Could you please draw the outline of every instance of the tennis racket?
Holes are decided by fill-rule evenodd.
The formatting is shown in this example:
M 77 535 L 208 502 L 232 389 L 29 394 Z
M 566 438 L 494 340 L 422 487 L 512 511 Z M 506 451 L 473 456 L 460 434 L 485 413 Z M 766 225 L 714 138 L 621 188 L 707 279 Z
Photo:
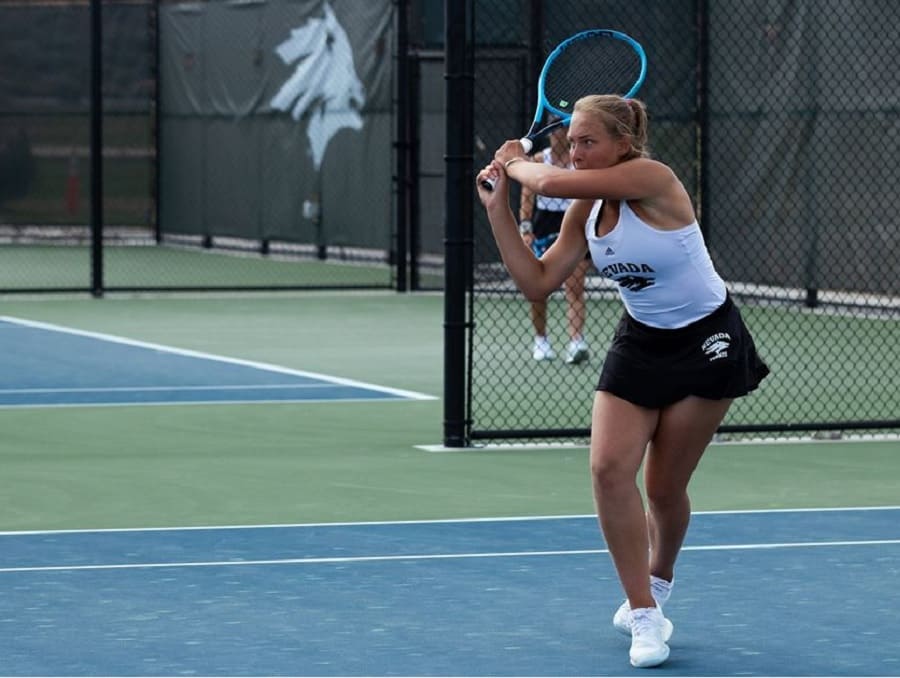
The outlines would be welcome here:
M 526 154 L 531 154 L 537 141 L 570 122 L 574 104 L 581 97 L 592 94 L 617 94 L 627 98 L 634 96 L 642 85 L 646 75 L 647 61 L 643 48 L 636 40 L 621 32 L 608 29 L 592 29 L 575 34 L 558 45 L 546 59 L 539 77 L 537 106 L 533 122 L 527 134 L 519 140 Z M 481 183 L 488 191 L 493 189 L 495 180 L 488 178 Z

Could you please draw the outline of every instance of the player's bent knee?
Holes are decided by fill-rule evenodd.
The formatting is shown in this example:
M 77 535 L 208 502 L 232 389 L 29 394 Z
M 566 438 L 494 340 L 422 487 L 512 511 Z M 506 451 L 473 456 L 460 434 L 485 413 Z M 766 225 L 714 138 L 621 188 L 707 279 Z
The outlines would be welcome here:
M 624 486 L 630 487 L 634 485 L 636 473 L 635 469 L 615 458 L 592 458 L 590 468 L 593 486 L 598 490 L 613 491 Z
M 689 501 L 686 489 L 680 485 L 676 486 L 664 483 L 659 484 L 647 484 L 645 490 L 648 504 L 652 510 L 662 512 L 679 507 L 687 501 Z

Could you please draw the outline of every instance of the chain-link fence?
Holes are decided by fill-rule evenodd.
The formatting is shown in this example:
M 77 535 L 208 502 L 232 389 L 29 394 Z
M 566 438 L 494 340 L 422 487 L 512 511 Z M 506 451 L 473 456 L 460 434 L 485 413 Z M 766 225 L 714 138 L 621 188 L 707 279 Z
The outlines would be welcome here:
M 0 0 L 0 175 L 0 290 L 8 292 L 62 290 L 245 289 L 390 287 L 395 283 L 397 262 L 394 204 L 395 12 L 391 0 L 367 2 L 266 0 L 180 2 L 165 0 Z M 90 153 L 100 131 L 103 153 Z M 92 85 L 100 83 L 100 96 L 92 97 Z M 101 159 L 102 173 L 92 173 Z
M 649 55 L 649 72 L 640 96 L 650 107 L 653 153 L 674 168 L 694 198 L 709 249 L 774 372 L 759 392 L 735 404 L 722 430 L 837 430 L 897 427 L 900 404 L 897 179 L 899 9 L 889 0 L 849 3 L 838 0 L 554 0 L 377 0 L 262 0 L 178 2 L 163 0 L 0 0 L 0 261 L 0 291 L 92 290 L 123 290 L 401 287 L 440 289 L 443 283 L 447 215 L 469 207 L 472 196 L 446 203 L 470 146 L 475 167 L 483 165 L 502 140 L 525 131 L 533 113 L 537 75 L 547 52 L 566 36 L 589 27 L 616 28 L 640 40 Z M 508 279 L 479 208 L 451 244 L 464 248 L 465 313 L 446 321 L 465 357 L 447 376 L 465 384 L 457 398 L 466 440 L 586 436 L 591 399 L 602 355 L 622 308 L 615 289 L 593 270 L 588 277 L 586 332 L 592 356 L 586 364 L 532 360 L 533 329 L 527 304 Z M 466 44 L 461 72 L 446 72 L 443 18 L 462 7 L 472 8 L 472 23 L 454 33 Z M 446 86 L 464 81 L 473 87 L 471 120 L 447 120 Z M 559 356 L 568 338 L 563 292 L 550 299 L 548 328 Z M 91 154 L 98 112 L 103 152 Z M 99 74 L 102 85 L 98 104 L 91 89 Z M 100 40 L 91 21 L 101 9 Z M 103 175 L 91 174 L 101 154 Z
M 87 289 L 91 284 L 90 239 L 92 175 L 91 170 L 92 31 L 90 7 L 85 3 L 34 2 L 0 2 L 0 149 L 0 289 L 17 290 Z M 153 8 L 150 2 L 104 2 L 103 41 L 109 55 L 102 67 L 105 104 L 102 112 L 105 214 L 110 226 L 109 239 L 119 242 L 152 241 L 155 227 L 154 67 Z
M 565 37 L 586 28 L 605 27 L 624 31 L 643 44 L 649 60 L 647 80 L 639 95 L 650 109 L 652 154 L 673 167 L 693 196 L 709 249 L 773 372 L 757 393 L 736 402 L 723 425 L 722 432 L 869 430 L 900 427 L 900 225 L 897 207 L 900 78 L 894 65 L 900 31 L 900 8 L 890 2 L 845 3 L 838 0 L 771 1 L 754 0 L 585 2 L 561 0 L 552 3 L 525 1 L 475 4 L 474 110 L 476 167 L 482 167 L 502 140 L 526 131 L 533 113 L 536 75 L 547 53 Z M 587 363 L 567 364 L 562 358 L 568 337 L 567 304 L 562 291 L 550 299 L 547 324 L 557 359 L 537 362 L 532 356 L 534 332 L 527 303 L 513 287 L 500 261 L 485 216 L 476 208 L 474 227 L 474 282 L 470 295 L 471 343 L 465 428 L 467 440 L 587 437 L 592 397 L 602 358 L 622 309 L 615 288 L 595 271 L 588 275 L 585 331 L 592 355 Z

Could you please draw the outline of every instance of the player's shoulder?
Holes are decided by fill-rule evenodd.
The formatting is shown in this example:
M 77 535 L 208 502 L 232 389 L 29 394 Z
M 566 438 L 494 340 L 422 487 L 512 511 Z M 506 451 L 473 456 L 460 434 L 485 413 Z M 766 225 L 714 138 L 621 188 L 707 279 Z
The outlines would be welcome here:
M 665 163 L 649 157 L 638 157 L 624 161 L 620 165 L 629 175 L 655 186 L 659 192 L 665 192 L 674 189 L 682 184 L 672 167 Z
M 566 211 L 576 216 L 586 218 L 592 210 L 596 200 L 592 198 L 580 198 L 576 199 L 572 199 Z

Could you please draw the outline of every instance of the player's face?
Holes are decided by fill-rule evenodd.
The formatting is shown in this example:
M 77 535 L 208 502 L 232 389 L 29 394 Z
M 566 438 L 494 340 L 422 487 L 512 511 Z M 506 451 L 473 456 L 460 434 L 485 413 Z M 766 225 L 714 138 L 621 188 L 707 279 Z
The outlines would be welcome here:
M 570 123 L 568 133 L 571 157 L 576 169 L 602 169 L 617 164 L 626 153 L 628 148 L 628 139 L 617 139 L 611 136 L 602 122 L 591 115 L 579 113 L 574 113 Z

